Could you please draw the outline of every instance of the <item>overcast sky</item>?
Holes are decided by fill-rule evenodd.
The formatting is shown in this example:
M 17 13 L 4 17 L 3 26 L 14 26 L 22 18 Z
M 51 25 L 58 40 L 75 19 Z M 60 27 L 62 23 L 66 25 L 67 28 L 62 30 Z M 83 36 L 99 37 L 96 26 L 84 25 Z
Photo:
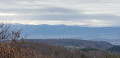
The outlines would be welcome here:
M 42 24 L 57 25 L 61 24 L 70 25 L 78 25 L 82 26 L 99 27 L 107 27 L 111 26 L 115 27 L 116 26 L 120 26 L 120 0 L 0 0 L 0 18 L 1 22 L 7 22 L 24 24 L 37 25 Z

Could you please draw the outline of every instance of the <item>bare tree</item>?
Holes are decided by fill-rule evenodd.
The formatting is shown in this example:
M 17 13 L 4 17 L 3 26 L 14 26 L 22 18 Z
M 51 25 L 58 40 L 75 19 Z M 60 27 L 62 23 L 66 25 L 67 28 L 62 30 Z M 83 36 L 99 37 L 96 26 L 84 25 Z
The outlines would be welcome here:
M 21 30 L 22 29 L 14 30 L 16 29 L 12 29 L 12 26 L 8 24 L 2 24 L 4 23 L 0 24 L 0 40 L 5 39 L 19 39 L 20 38 Z

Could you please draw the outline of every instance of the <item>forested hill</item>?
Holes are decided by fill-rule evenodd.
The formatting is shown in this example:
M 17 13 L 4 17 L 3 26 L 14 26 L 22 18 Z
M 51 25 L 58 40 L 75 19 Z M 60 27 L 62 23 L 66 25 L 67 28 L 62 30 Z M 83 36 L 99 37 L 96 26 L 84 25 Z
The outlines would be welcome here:
M 26 39 L 25 41 L 35 42 L 39 42 L 46 43 L 52 45 L 58 46 L 71 47 L 84 48 L 91 47 L 92 48 L 96 48 L 103 49 L 112 47 L 113 45 L 107 42 L 103 41 L 91 41 L 85 40 L 71 39 Z

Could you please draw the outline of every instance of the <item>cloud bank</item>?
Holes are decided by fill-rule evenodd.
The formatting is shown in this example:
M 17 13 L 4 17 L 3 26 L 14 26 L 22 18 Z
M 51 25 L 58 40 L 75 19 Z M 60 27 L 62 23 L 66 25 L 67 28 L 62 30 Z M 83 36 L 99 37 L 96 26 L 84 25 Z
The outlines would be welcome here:
M 68 25 L 77 25 L 82 26 L 99 27 L 107 27 L 112 26 L 112 27 L 116 26 L 120 26 L 120 3 L 119 5 L 120 1 L 118 0 L 73 0 L 63 0 L 65 1 L 57 0 L 0 0 L 0 18 L 1 22 L 7 21 L 13 23 L 27 24 L 34 25 L 44 24 L 55 25 L 63 24 Z

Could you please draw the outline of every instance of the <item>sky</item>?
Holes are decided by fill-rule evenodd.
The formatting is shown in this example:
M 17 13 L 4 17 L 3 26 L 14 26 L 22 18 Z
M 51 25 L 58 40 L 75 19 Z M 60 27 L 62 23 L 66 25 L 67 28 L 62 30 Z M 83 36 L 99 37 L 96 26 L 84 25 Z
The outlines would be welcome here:
M 116 27 L 120 26 L 120 0 L 0 0 L 0 22 L 4 22 L 17 23 L 21 24 L 36 25 L 45 24 L 54 25 L 58 25 L 62 24 L 67 25 L 76 25 L 81 26 L 98 27 Z

